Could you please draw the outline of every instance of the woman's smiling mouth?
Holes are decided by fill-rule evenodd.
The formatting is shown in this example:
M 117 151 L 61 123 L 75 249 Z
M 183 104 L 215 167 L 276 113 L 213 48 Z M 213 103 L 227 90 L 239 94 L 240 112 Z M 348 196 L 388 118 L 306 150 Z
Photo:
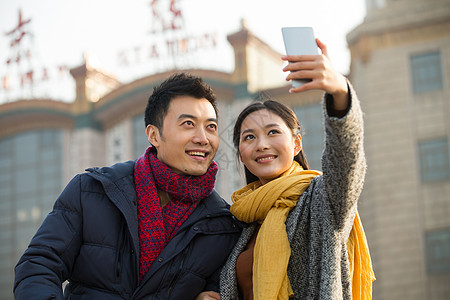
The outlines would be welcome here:
M 255 159 L 256 162 L 261 163 L 268 162 L 273 160 L 276 159 L 277 156 L 273 155 L 263 155 L 265 156 L 260 156 Z

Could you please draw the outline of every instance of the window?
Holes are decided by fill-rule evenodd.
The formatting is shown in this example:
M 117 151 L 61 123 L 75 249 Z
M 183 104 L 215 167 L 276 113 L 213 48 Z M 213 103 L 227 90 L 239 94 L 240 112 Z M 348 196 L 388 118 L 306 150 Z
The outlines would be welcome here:
M 441 56 L 439 52 L 431 52 L 429 53 L 421 54 L 412 56 L 410 61 L 411 63 L 411 70 L 413 90 L 416 93 L 426 92 L 436 90 L 443 89 L 443 74 L 442 69 Z
M 109 149 L 108 153 L 107 162 L 109 164 L 114 164 L 120 162 L 126 158 L 126 136 L 127 138 L 126 131 L 126 126 L 124 123 L 120 123 L 107 132 L 107 136 L 106 136 L 108 148 Z
M 31 238 L 47 213 L 51 211 L 53 204 L 61 191 L 62 185 L 62 150 L 63 136 L 61 130 L 49 129 L 43 129 L 18 133 L 0 140 L 0 272 L 0 286 L 6 286 L 10 284 L 11 280 L 13 265 L 29 244 Z
M 425 235 L 425 247 L 426 255 L 427 269 L 428 273 L 432 274 L 441 273 L 445 273 L 450 272 L 450 228 L 442 229 L 442 230 L 426 232 Z
M 138 158 L 143 155 L 148 146 L 150 146 L 150 143 L 149 143 L 145 134 L 145 127 L 144 116 L 143 114 L 138 116 L 133 119 L 133 148 L 134 158 Z
M 450 178 L 450 173 L 449 150 L 448 141 L 445 137 L 441 139 L 438 139 L 421 142 L 419 144 L 419 153 L 421 172 L 421 177 L 424 182 L 430 181 L 439 180 Z
M 368 12 L 376 9 L 385 7 L 386 5 L 386 0 L 366 0 L 366 11 Z
M 321 161 L 324 145 L 324 133 L 322 113 L 322 107 L 320 103 L 309 106 L 298 107 L 294 109 L 300 123 L 302 136 L 303 150 L 311 169 L 321 170 Z

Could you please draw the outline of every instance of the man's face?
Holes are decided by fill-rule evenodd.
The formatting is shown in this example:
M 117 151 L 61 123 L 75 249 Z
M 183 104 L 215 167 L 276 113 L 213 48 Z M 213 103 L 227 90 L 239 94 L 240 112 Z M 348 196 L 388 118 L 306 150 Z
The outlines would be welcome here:
M 217 127 L 217 117 L 214 109 L 211 103 L 205 98 L 198 99 L 188 96 L 180 96 L 171 100 L 167 114 L 163 120 L 162 133 L 153 125 L 148 126 L 146 131 L 149 142 L 157 149 L 157 157 L 177 174 L 192 175 L 198 176 L 205 174 L 207 170 L 214 158 L 218 148 L 219 142 Z

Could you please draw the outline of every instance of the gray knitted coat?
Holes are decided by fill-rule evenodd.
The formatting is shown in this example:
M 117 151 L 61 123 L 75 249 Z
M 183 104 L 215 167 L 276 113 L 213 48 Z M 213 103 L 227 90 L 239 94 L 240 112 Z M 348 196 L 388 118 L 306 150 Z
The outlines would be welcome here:
M 308 188 L 301 196 L 296 206 L 289 214 L 286 223 L 287 233 L 291 248 L 291 255 L 288 267 L 288 276 L 294 292 L 294 299 L 351 299 L 351 285 L 346 245 L 347 240 L 352 227 L 357 207 L 357 201 L 363 186 L 366 166 L 363 148 L 363 120 L 359 102 L 353 89 L 349 83 L 350 99 L 350 106 L 346 115 L 342 118 L 330 117 L 327 112 L 327 108 L 331 100 L 331 95 L 325 95 L 323 103 L 326 135 L 325 147 L 322 159 L 323 175 L 315 177 Z M 236 259 L 245 248 L 256 228 L 255 224 L 250 224 L 243 231 L 228 260 L 221 273 L 220 290 L 221 300 L 239 299 L 239 295 L 236 277 Z

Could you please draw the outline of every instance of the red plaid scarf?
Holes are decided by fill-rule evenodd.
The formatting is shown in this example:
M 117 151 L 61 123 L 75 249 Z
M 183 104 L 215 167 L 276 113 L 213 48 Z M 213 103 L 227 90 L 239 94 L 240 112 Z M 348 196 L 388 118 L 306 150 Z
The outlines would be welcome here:
M 138 203 L 139 240 L 140 254 L 139 261 L 140 265 L 139 270 L 139 280 L 141 281 L 149 269 L 151 265 L 181 225 L 191 214 L 200 201 L 209 195 L 213 190 L 215 183 L 215 178 L 218 168 L 216 163 L 212 162 L 205 174 L 201 176 L 193 176 L 179 175 L 175 173 L 166 165 L 157 159 L 156 152 L 152 147 L 149 147 L 144 155 L 136 161 L 134 169 L 134 174 Z M 168 204 L 161 209 L 159 198 L 157 194 L 157 188 L 170 194 L 172 198 Z

